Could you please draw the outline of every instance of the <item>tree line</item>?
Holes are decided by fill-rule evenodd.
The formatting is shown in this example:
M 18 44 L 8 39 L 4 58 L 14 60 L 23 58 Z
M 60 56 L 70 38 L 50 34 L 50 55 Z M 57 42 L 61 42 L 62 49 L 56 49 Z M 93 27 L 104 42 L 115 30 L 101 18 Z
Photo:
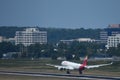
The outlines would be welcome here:
M 104 45 L 106 44 L 93 43 L 89 43 L 85 42 L 87 43 L 83 42 L 85 43 L 74 42 L 70 44 L 60 43 L 58 45 L 52 44 L 33 44 L 29 46 L 25 47 L 25 46 L 21 44 L 17 45 L 12 44 L 12 43 L 7 42 L 4 42 L 0 43 L 0 58 L 4 57 L 3 56 L 3 54 L 10 52 L 20 52 L 19 54 L 15 54 L 11 57 L 16 58 L 33 58 L 37 59 L 42 57 L 43 59 L 43 57 L 48 58 L 57 59 L 59 57 L 64 57 L 68 60 L 75 59 L 75 60 L 80 58 L 79 57 L 88 55 L 91 56 L 103 54 L 111 55 L 116 56 L 120 56 L 120 45 L 116 48 L 110 48 L 110 49 L 106 51 L 105 47 Z
M 43 31 L 47 31 L 48 43 L 56 43 L 60 41 L 60 40 L 69 39 L 84 38 L 100 39 L 99 38 L 99 34 L 102 29 L 86 29 L 82 28 L 78 29 L 69 29 L 55 28 L 44 28 L 36 27 L 40 29 L 39 30 Z M 9 26 L 0 26 L 0 36 L 3 36 L 7 38 L 10 38 L 15 36 L 15 32 L 18 31 L 22 31 L 26 29 L 26 28 L 30 28 L 28 27 L 23 27 Z

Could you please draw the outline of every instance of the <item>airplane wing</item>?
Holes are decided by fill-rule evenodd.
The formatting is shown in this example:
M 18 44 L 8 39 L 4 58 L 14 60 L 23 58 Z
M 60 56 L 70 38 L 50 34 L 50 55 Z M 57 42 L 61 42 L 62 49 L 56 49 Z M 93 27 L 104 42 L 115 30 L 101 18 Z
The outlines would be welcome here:
M 56 67 L 57 68 L 61 66 L 57 65 L 47 64 L 45 65 Z
M 65 69 L 68 70 L 66 69 L 73 70 L 74 70 L 74 68 L 70 66 L 64 66 L 58 65 L 46 64 L 46 65 L 55 67 L 59 69 L 59 70 L 61 69 Z
M 113 64 L 113 62 L 106 64 L 95 65 L 85 66 L 85 68 L 90 69 L 91 68 L 95 68 L 103 66 L 105 66 Z

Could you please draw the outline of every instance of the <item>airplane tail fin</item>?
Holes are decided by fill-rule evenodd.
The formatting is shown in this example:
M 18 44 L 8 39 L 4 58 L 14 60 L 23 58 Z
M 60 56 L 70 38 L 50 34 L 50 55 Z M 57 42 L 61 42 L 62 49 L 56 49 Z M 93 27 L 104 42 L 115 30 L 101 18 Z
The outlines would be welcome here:
M 88 56 L 87 55 L 84 59 L 83 64 L 81 65 L 86 66 L 87 64 Z

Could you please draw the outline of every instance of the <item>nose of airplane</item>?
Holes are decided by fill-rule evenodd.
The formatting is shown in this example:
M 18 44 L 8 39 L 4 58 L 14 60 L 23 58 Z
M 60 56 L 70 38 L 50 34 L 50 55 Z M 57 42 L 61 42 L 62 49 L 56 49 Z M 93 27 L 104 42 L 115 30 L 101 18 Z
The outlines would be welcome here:
M 61 65 L 66 65 L 68 63 L 66 61 L 62 61 Z
M 63 62 L 62 60 L 61 65 L 64 65 L 64 61 Z

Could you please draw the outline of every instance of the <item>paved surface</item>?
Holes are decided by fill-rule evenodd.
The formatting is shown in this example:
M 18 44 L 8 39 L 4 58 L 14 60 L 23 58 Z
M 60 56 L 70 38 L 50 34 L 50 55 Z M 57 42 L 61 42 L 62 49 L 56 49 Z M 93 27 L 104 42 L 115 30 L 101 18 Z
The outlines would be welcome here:
M 67 78 L 78 79 L 82 79 L 95 80 L 95 79 L 98 80 L 120 80 L 120 77 L 112 77 L 102 76 L 88 75 L 78 75 L 66 74 L 62 74 L 48 73 L 42 73 L 28 72 L 22 72 L 18 71 L 20 72 L 14 71 L 16 72 L 12 71 L 14 72 L 8 71 L 0 71 L 0 74 L 15 75 L 19 75 L 28 76 L 37 76 L 48 77 L 52 77 L 63 78 Z

